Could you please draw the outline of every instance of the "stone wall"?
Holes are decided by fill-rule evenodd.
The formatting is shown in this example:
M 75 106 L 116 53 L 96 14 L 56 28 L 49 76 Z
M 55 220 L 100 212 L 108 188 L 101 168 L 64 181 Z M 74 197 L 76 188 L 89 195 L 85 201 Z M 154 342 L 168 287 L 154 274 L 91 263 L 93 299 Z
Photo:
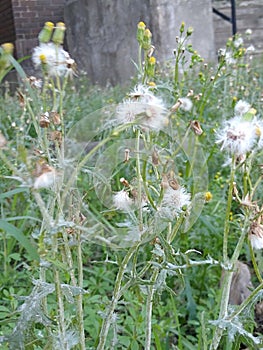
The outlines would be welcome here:
M 237 31 L 239 33 L 246 39 L 245 33 L 247 29 L 252 29 L 252 34 L 250 40 L 245 40 L 245 44 L 248 45 L 253 44 L 256 50 L 255 53 L 258 54 L 263 54 L 263 0 L 250 0 L 244 1 L 240 0 L 236 0 Z M 232 27 L 231 23 L 225 21 L 216 15 L 214 13 L 213 17 L 215 38 L 215 44 L 216 50 L 224 46 L 227 40 L 232 34 Z M 213 6 L 225 14 L 231 17 L 231 7 L 229 1 L 220 1 L 216 0 L 218 1 L 213 1 Z
M 127 82 L 132 75 L 136 74 L 136 70 L 132 60 L 137 61 L 137 55 L 138 47 L 136 39 L 137 23 L 143 20 L 151 30 L 153 34 L 152 42 L 157 47 L 156 56 L 159 61 L 165 61 L 173 58 L 173 50 L 176 46 L 176 40 L 182 21 L 186 22 L 186 27 L 193 26 L 195 30 L 192 40 L 193 46 L 208 60 L 213 60 L 215 51 L 214 47 L 211 0 L 134 0 L 68 0 L 65 7 L 65 19 L 68 29 L 67 36 L 69 49 L 81 69 L 85 70 L 92 81 L 104 85 L 108 82 L 112 84 Z

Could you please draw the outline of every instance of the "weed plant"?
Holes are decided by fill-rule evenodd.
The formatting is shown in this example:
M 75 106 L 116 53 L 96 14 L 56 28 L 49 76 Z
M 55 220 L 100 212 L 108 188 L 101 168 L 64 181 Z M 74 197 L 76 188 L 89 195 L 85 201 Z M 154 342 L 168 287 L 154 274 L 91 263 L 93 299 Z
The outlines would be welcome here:
M 12 46 L 6 44 L 1 46 L 0 81 L 14 67 L 21 81 L 15 96 L 10 95 L 6 83 L 1 97 L 0 152 L 1 190 L 0 253 L 1 271 L 0 340 L 1 348 L 14 350 L 67 349 L 158 349 L 202 350 L 259 349 L 263 347 L 260 318 L 260 311 L 263 282 L 261 273 L 263 240 L 262 211 L 262 146 L 263 142 L 262 101 L 262 68 L 260 59 L 255 62 L 239 35 L 229 39 L 224 49 L 220 50 L 217 65 L 208 65 L 189 42 L 193 29 L 181 25 L 174 54 L 174 60 L 158 66 L 155 58 L 151 32 L 142 21 L 137 26 L 138 56 L 136 82 L 124 92 L 120 87 L 104 89 L 91 85 L 85 75 L 77 74 L 75 62 L 63 48 L 65 24 L 47 22 L 39 35 L 39 46 L 34 49 L 32 59 L 42 78 L 28 77 L 12 55 Z

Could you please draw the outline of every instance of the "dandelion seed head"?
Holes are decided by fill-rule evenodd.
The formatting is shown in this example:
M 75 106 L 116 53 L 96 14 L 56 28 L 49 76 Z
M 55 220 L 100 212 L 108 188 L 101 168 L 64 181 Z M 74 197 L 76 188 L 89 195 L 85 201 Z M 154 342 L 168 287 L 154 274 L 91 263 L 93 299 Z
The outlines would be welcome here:
M 118 210 L 126 211 L 127 212 L 131 210 L 131 207 L 133 203 L 133 201 L 129 196 L 129 195 L 126 190 L 122 190 L 113 195 L 113 203 L 114 207 Z
M 173 219 L 179 216 L 182 211 L 184 211 L 190 206 L 191 202 L 191 197 L 184 187 L 181 186 L 176 190 L 171 187 L 166 188 L 164 194 L 160 210 L 160 215 L 169 219 Z
M 244 120 L 239 117 L 234 117 L 226 122 L 224 127 L 217 135 L 217 139 L 216 143 L 221 145 L 221 150 L 226 150 L 230 152 L 230 154 L 234 155 L 238 157 L 245 155 L 248 152 L 252 150 L 255 145 L 256 141 L 258 141 L 258 125 L 256 119 L 249 121 Z
M 121 103 L 117 106 L 116 113 L 116 118 L 118 122 L 123 124 L 130 123 L 135 123 L 141 126 L 145 130 L 153 130 L 157 131 L 166 126 L 168 121 L 167 117 L 168 113 L 161 98 L 156 97 L 152 92 L 150 87 L 138 84 L 134 89 L 129 95 L 129 99 Z
M 236 104 L 234 110 L 236 116 L 241 116 L 248 112 L 250 110 L 251 106 L 248 102 L 241 100 L 239 100 Z
M 38 46 L 34 48 L 32 58 L 33 63 L 37 69 L 43 64 L 46 64 L 47 68 L 47 71 L 50 76 L 63 76 L 67 75 L 70 68 L 68 68 L 68 60 L 70 60 L 70 56 L 68 52 L 64 50 L 61 46 L 56 45 L 50 42 L 48 43 L 42 43 Z
M 186 97 L 183 97 L 178 100 L 181 102 L 180 109 L 181 109 L 185 111 L 190 111 L 192 108 L 193 104 L 191 100 L 190 99 Z

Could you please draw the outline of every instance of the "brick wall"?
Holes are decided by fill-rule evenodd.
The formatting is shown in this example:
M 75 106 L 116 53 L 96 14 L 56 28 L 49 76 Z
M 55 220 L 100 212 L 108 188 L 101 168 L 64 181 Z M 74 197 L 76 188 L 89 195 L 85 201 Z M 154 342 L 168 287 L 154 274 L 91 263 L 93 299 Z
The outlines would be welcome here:
M 65 0 L 12 0 L 12 4 L 16 39 L 15 43 L 16 47 L 17 57 L 23 57 L 32 54 L 32 48 L 38 44 L 37 37 L 39 32 L 43 26 L 46 21 L 51 21 L 55 23 L 59 21 L 63 21 L 64 15 L 64 8 Z M 28 62 L 23 64 L 26 65 L 31 63 Z
M 245 40 L 245 45 L 247 46 L 251 44 L 256 48 L 255 54 L 263 54 L 263 0 L 250 0 L 244 1 L 240 0 L 236 0 L 237 31 L 237 32 L 241 34 Z M 228 22 L 213 14 L 214 24 L 215 42 L 215 46 L 217 50 L 222 47 L 224 47 L 226 42 L 228 38 L 232 36 L 232 25 Z M 225 14 L 231 17 L 231 10 L 230 1 L 218 1 L 213 0 L 213 6 Z M 252 34 L 249 41 L 246 38 L 245 32 L 248 28 L 252 30 Z
M 0 44 L 4 43 L 5 42 L 10 42 L 14 43 L 15 41 L 15 32 L 13 15 L 12 8 L 11 0 L 1 0 L 0 3 Z

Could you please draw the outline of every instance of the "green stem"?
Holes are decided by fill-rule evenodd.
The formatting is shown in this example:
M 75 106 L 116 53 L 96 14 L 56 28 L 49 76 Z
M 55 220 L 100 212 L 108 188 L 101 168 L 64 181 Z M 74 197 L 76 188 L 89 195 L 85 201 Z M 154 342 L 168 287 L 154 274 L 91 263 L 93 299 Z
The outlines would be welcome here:
M 114 311 L 121 296 L 121 285 L 123 278 L 127 265 L 134 253 L 137 249 L 138 248 L 138 244 L 136 244 L 129 249 L 123 260 L 121 264 L 116 278 L 115 285 L 111 302 L 107 311 L 106 317 L 104 318 L 101 329 L 100 334 L 100 340 L 98 345 L 97 350 L 103 350 L 105 347 L 106 341 L 110 326 L 112 322 L 112 318 Z
M 138 182 L 137 181 L 138 201 L 138 216 L 139 227 L 142 232 L 143 228 L 143 214 L 141 202 L 142 202 L 142 183 L 141 185 L 142 179 L 140 161 L 141 161 L 140 154 L 140 131 L 138 128 L 137 132 L 136 145 L 136 171 Z
M 155 283 L 159 274 L 159 269 L 155 269 L 155 270 L 150 280 L 152 284 L 148 287 L 148 292 L 146 304 L 146 330 L 145 341 L 145 345 L 144 349 L 146 350 L 150 350 L 151 346 L 151 342 L 152 322 L 152 314 L 153 298 L 155 290 Z
M 157 210 L 157 208 L 151 195 L 149 191 L 149 187 L 147 186 L 146 179 L 147 163 L 147 161 L 144 161 L 142 170 L 143 184 L 144 190 L 146 194 L 147 198 L 149 201 L 152 207 L 156 210 Z
M 167 241 L 169 244 L 172 243 L 175 238 L 180 227 L 183 221 L 185 216 L 183 212 L 180 217 L 178 219 L 176 223 L 173 228 L 168 231 L 167 240 Z
M 139 69 L 139 73 L 141 76 L 141 77 L 143 76 L 142 61 L 142 47 L 143 46 L 139 45 L 138 54 L 138 61 Z
M 255 289 L 253 291 L 247 298 L 248 299 L 245 299 L 241 305 L 239 305 L 237 309 L 228 317 L 227 318 L 228 321 L 230 321 L 232 320 L 240 314 L 251 302 L 258 293 L 258 292 L 262 290 L 263 286 L 263 282 L 261 282 L 259 286 Z
M 231 173 L 230 175 L 229 186 L 228 194 L 226 212 L 225 221 L 223 237 L 223 260 L 224 264 L 226 264 L 228 260 L 228 237 L 230 226 L 229 218 L 230 218 L 231 207 L 233 195 L 233 186 L 235 171 L 235 160 L 233 156 L 232 160 Z
M 46 208 L 46 206 L 40 194 L 35 190 L 34 189 L 33 194 L 34 196 L 39 208 L 45 222 L 47 227 L 53 226 L 52 225 L 52 221 L 53 221 Z
M 85 342 L 85 336 L 84 323 L 83 314 L 84 316 L 83 309 L 83 297 L 81 293 L 77 296 L 77 301 L 78 321 L 80 340 L 80 348 L 81 350 L 85 350 L 86 349 Z M 77 238 L 77 243 L 78 241 L 77 248 L 77 252 L 78 272 L 78 284 L 80 288 L 83 288 L 83 268 L 82 255 L 81 236 L 79 231 Z
M 228 305 L 230 293 L 231 284 L 234 271 L 233 270 L 239 257 L 245 238 L 247 234 L 247 230 L 250 217 L 246 216 L 243 228 L 237 244 L 229 264 L 228 269 L 225 273 L 224 280 L 223 280 L 221 300 L 219 316 L 219 320 L 226 319 L 227 317 Z M 218 347 L 224 331 L 224 328 L 217 327 L 211 345 L 210 350 L 216 350 Z
M 219 75 L 221 69 L 224 65 L 222 62 L 218 67 L 217 71 L 215 75 L 215 77 L 212 82 L 210 76 L 208 85 L 205 85 L 202 92 L 202 102 L 198 112 L 200 118 L 203 116 L 204 110 L 207 105 L 207 102 L 211 94 L 214 90 L 214 85 Z
M 57 301 L 58 305 L 58 309 L 59 319 L 58 321 L 60 330 L 60 339 L 61 337 L 63 344 L 63 348 L 61 349 L 67 349 L 65 339 L 66 341 L 66 330 L 65 319 L 64 308 L 63 297 L 61 289 L 61 285 L 59 273 L 59 272 L 56 266 L 53 269 L 54 273 L 54 277 L 56 293 Z
M 112 135 L 109 135 L 109 136 L 99 142 L 91 151 L 87 153 L 84 157 L 74 169 L 71 174 L 70 177 L 65 185 L 61 201 L 61 208 L 63 208 L 69 191 L 75 180 L 77 175 L 80 170 L 95 153 L 105 144 L 112 139 Z M 122 125 L 114 130 L 113 131 L 112 133 L 116 132 L 120 132 L 126 129 L 129 125 L 130 124 L 125 124 L 127 125 Z
M 251 243 L 249 240 L 249 247 L 252 263 L 255 273 L 260 283 L 263 283 L 263 279 L 262 279 L 260 271 L 258 266 L 256 262 L 254 251 L 251 245 Z

